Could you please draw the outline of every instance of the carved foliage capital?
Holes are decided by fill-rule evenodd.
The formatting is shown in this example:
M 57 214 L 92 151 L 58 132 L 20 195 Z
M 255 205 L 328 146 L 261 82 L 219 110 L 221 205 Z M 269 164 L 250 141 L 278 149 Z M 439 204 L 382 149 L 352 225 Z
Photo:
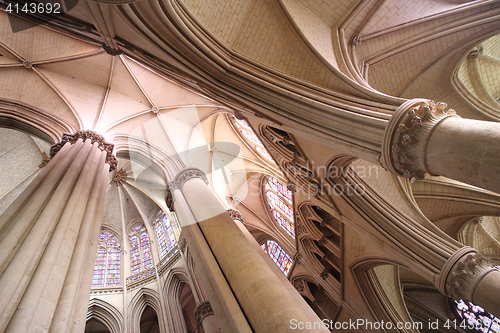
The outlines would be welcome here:
M 425 157 L 425 153 L 429 139 L 436 125 L 448 117 L 458 117 L 454 110 L 450 109 L 446 111 L 447 103 L 435 103 L 434 101 L 422 99 L 414 99 L 406 102 L 399 107 L 390 120 L 384 134 L 382 149 L 382 155 L 381 162 L 383 167 L 395 174 L 408 178 L 412 178 L 423 179 L 428 170 Z
M 196 307 L 194 312 L 196 320 L 199 325 L 201 325 L 204 319 L 205 318 L 210 315 L 214 315 L 214 314 L 213 310 L 209 301 L 203 301 L 199 303 L 198 303 Z
M 107 45 L 106 43 L 103 43 L 101 44 L 106 53 L 110 55 L 115 56 L 122 54 L 122 51 L 120 49 L 116 49 L 112 47 Z
M 170 188 L 170 184 L 169 185 L 166 189 L 166 194 L 165 201 L 167 206 L 171 213 L 175 211 L 174 206 L 174 200 L 172 194 L 172 192 Z
M 92 144 L 97 143 L 100 150 L 106 152 L 106 161 L 110 166 L 110 171 L 114 171 L 117 166 L 117 161 L 116 157 L 112 154 L 114 145 L 106 142 L 104 136 L 100 135 L 93 131 L 88 130 L 84 131 L 78 131 L 73 134 L 64 133 L 60 142 L 55 144 L 51 147 L 50 154 L 51 157 L 54 157 L 64 145 L 69 141 L 72 145 L 79 139 L 85 140 L 90 139 Z
M 300 292 L 304 291 L 305 287 L 304 280 L 298 280 L 294 281 L 294 286 L 296 290 Z
M 241 120 L 246 120 L 243 114 L 240 110 L 234 110 L 234 115 L 236 119 Z
M 328 269 L 326 268 L 325 267 L 321 273 L 320 272 L 320 276 L 322 279 L 326 279 L 328 277 L 329 273 Z
M 325 246 L 327 242 L 327 238 L 326 235 L 323 235 L 318 241 L 318 245 L 323 247 Z
M 187 245 L 185 238 L 185 237 L 181 234 L 178 241 L 178 246 L 180 250 L 184 253 Z
M 201 170 L 197 168 L 187 168 L 178 173 L 174 180 L 169 182 L 169 188 L 171 192 L 172 192 L 177 189 L 181 190 L 184 183 L 190 179 L 193 178 L 198 178 L 202 179 L 208 186 L 208 179 L 204 172 Z
M 301 264 L 302 262 L 302 256 L 301 254 L 297 252 L 294 256 L 294 262 L 298 263 L 296 264 Z
M 474 292 L 475 287 L 480 279 L 490 272 L 495 270 L 491 265 L 491 261 L 479 253 L 472 253 L 460 259 L 450 273 L 447 280 L 446 287 L 448 295 L 457 299 L 462 298 L 472 301 L 472 297 Z
M 243 223 L 244 221 L 244 220 L 241 214 L 238 210 L 233 209 L 229 209 L 226 211 L 233 220 L 237 220 Z
M 469 52 L 468 57 L 471 58 L 477 58 L 481 55 L 483 54 L 484 50 L 483 46 L 477 46 L 479 47 L 475 47 Z
M 456 299 L 464 299 L 469 301 L 473 301 L 473 296 L 476 286 L 486 274 L 496 270 L 491 264 L 490 260 L 474 249 L 469 247 L 463 247 L 456 252 L 449 258 L 438 277 L 437 286 L 441 292 Z

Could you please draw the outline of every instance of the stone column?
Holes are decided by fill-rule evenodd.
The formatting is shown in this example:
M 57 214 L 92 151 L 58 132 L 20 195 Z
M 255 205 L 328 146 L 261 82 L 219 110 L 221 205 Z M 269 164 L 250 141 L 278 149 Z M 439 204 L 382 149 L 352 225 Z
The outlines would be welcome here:
M 95 258 L 95 248 L 90 259 L 87 249 L 90 239 L 91 230 L 95 229 L 95 224 L 100 225 L 108 170 L 116 167 L 116 160 L 112 154 L 113 145 L 107 144 L 102 136 L 90 131 L 78 131 L 74 135 L 64 134 L 62 141 L 51 148 L 52 160 L 5 212 L 0 218 L 0 301 L 0 331 L 11 332 L 69 332 L 80 302 L 88 302 L 92 267 L 84 264 Z
M 472 302 L 482 307 L 489 312 L 496 316 L 500 316 L 500 272 L 491 266 L 490 260 L 486 258 L 476 250 L 470 247 L 463 247 L 456 252 L 448 259 L 441 272 L 437 277 L 434 283 L 443 294 L 456 299 L 464 299 Z
M 500 272 L 496 271 L 474 248 L 466 247 L 437 228 L 424 225 L 397 211 L 394 206 L 383 198 L 369 186 L 365 186 L 363 192 L 355 195 L 341 194 L 343 199 L 358 212 L 360 218 L 350 218 L 348 222 L 352 223 L 352 227 L 364 228 L 367 222 L 376 230 L 373 234 L 381 240 L 387 246 L 386 253 L 393 252 L 389 257 L 400 265 L 407 267 L 429 281 L 445 295 L 449 297 L 462 298 L 474 302 L 496 316 L 500 316 Z M 331 186 L 340 185 L 344 188 L 355 188 L 358 184 L 362 184 L 360 177 L 354 172 L 350 171 L 329 179 Z M 340 159 L 341 164 L 335 165 L 346 169 L 350 161 L 346 159 Z
M 189 168 L 180 172 L 170 185 L 180 188 L 203 234 L 221 269 L 249 322 L 254 332 L 291 332 L 291 322 L 308 323 L 310 321 L 305 314 L 257 251 L 248 241 L 245 236 L 227 213 L 226 210 L 207 185 L 208 181 L 205 175 L 201 170 L 194 168 Z M 303 332 L 323 332 L 324 326 L 316 329 L 304 329 Z
M 399 107 L 389 122 L 384 135 L 381 161 L 383 166 L 393 173 L 404 177 L 422 179 L 426 173 L 436 176 L 440 175 L 489 190 L 500 193 L 500 123 L 475 120 L 463 119 L 456 115 L 454 110 L 446 110 L 446 103 L 435 103 L 429 100 L 415 99 L 406 102 Z
M 252 332 L 252 330 L 227 282 L 204 237 L 179 186 L 179 181 L 170 181 L 166 201 L 169 209 L 173 210 L 175 201 L 175 211 L 179 219 L 185 244 L 178 243 L 183 253 L 188 246 L 197 270 L 200 275 L 208 299 L 215 310 L 218 324 L 224 332 L 247 333 Z
M 197 323 L 203 327 L 205 333 L 219 333 L 221 332 L 216 319 L 212 308 L 209 301 L 202 301 L 196 305 L 194 313 Z
M 234 209 L 230 209 L 226 211 L 246 237 L 249 242 L 259 253 L 263 259 L 267 262 L 269 267 L 274 271 L 274 273 L 285 287 L 291 296 L 303 310 L 311 323 L 322 323 L 320 318 L 318 316 L 287 278 L 280 269 L 266 252 L 262 251 L 261 247 L 244 225 L 244 221 L 240 212 Z M 294 261 L 298 263 L 301 257 L 298 252 L 294 257 Z

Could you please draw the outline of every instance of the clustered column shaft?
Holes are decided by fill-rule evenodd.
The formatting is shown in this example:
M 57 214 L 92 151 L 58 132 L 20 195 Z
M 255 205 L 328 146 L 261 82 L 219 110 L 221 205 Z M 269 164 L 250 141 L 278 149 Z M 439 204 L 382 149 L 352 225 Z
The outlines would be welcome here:
M 62 141 L 51 148 L 52 159 L 45 168 L 0 218 L 0 302 L 0 331 L 11 332 L 34 332 L 39 331 L 62 332 L 72 331 L 72 325 L 77 321 L 81 323 L 82 310 L 78 306 L 84 298 L 89 299 L 92 267 L 83 263 L 92 261 L 95 256 L 95 249 L 88 249 L 89 237 L 93 230 L 100 228 L 107 173 L 111 167 L 116 167 L 116 159 L 111 154 L 113 146 L 104 142 L 104 138 L 91 131 L 81 131 L 73 135 L 65 134 Z

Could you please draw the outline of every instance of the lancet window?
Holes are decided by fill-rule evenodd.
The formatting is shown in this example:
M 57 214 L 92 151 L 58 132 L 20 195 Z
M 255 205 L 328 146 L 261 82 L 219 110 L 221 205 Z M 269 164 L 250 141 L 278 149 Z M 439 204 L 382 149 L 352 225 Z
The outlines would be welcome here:
M 109 232 L 104 231 L 99 234 L 99 244 L 97 250 L 92 283 L 92 288 L 97 288 L 114 287 L 119 286 L 120 280 L 120 242 L 116 236 Z
M 251 128 L 246 120 L 242 119 L 238 119 L 232 116 L 234 123 L 237 128 L 248 140 L 250 144 L 257 152 L 268 160 L 272 161 L 272 158 L 265 148 L 262 143 Z
M 265 252 L 269 254 L 269 255 L 278 266 L 282 270 L 285 275 L 288 275 L 291 266 L 293 261 L 289 255 L 284 251 L 278 243 L 272 240 L 268 240 L 263 244 L 261 246 Z
M 150 247 L 149 237 L 146 229 L 144 225 L 140 224 L 133 228 L 129 235 L 130 244 L 131 268 L 132 274 L 136 274 L 143 270 L 149 269 L 153 266 L 152 257 Z
M 287 189 L 286 186 L 274 177 L 270 177 L 267 182 L 265 188 L 267 202 L 271 210 L 273 216 L 276 221 L 290 236 L 295 237 L 294 221 L 292 203 L 292 192 Z
M 158 240 L 158 243 L 160 247 L 161 257 L 163 257 L 173 248 L 174 248 L 177 243 L 171 223 L 167 215 L 163 212 L 159 212 L 156 219 L 155 224 L 155 228 Z

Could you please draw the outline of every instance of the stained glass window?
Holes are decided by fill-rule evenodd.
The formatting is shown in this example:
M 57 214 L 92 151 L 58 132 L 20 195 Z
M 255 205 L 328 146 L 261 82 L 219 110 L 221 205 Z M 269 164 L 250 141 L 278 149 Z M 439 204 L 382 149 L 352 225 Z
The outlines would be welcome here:
M 156 231 L 158 240 L 158 243 L 160 247 L 161 256 L 163 257 L 168 251 L 167 241 L 166 239 L 165 230 L 162 226 L 162 224 L 157 222 L 155 226 Z
M 474 329 L 480 332 L 487 333 L 500 333 L 500 320 L 493 315 L 487 312 L 482 308 L 470 302 L 466 302 L 464 300 L 456 301 L 455 300 L 457 312 L 461 318 L 467 321 L 460 327 Z
M 277 192 L 285 199 L 290 203 L 292 203 L 292 192 L 288 190 L 286 186 L 275 178 L 271 176 L 268 180 L 268 182 L 269 186 L 276 192 Z
M 268 160 L 272 161 L 272 157 L 267 151 L 260 140 L 255 134 L 249 125 L 246 120 L 236 119 L 233 115 L 232 117 L 234 123 L 237 128 L 249 141 L 251 145 L 257 152 Z
M 140 254 L 138 237 L 137 236 L 133 236 L 130 240 L 131 256 L 131 264 L 132 274 L 138 273 L 141 269 L 140 264 Z
M 268 204 L 271 210 L 272 214 L 276 221 L 290 236 L 295 237 L 295 233 L 293 221 L 294 220 L 292 204 L 292 194 L 283 183 L 272 177 L 271 176 L 266 184 L 265 190 Z
M 92 288 L 115 287 L 119 285 L 120 281 L 120 243 L 115 235 L 109 232 L 104 231 L 99 234 L 99 241 L 94 268 L 94 271 L 92 283 Z
M 93 288 L 97 288 L 104 287 L 105 268 L 106 252 L 107 252 L 105 248 L 99 247 L 98 246 L 97 253 L 94 267 L 94 271 L 92 285 Z
M 108 251 L 107 272 L 107 276 L 106 287 L 110 287 L 117 286 L 119 285 L 120 267 L 120 250 L 116 248 L 112 248 Z
M 265 252 L 269 254 L 269 255 L 278 266 L 282 270 L 285 275 L 288 275 L 291 266 L 293 261 L 283 249 L 278 244 L 278 243 L 272 240 L 268 240 L 268 241 L 261 245 Z
M 175 237 L 174 232 L 169 219 L 165 213 L 159 212 L 155 223 L 155 227 L 158 239 L 158 242 L 160 246 L 161 256 L 164 257 L 177 243 Z
M 152 261 L 150 249 L 149 240 L 147 233 L 142 233 L 141 236 L 141 247 L 143 256 L 144 264 L 144 268 L 147 269 L 152 267 Z
M 131 263 L 131 268 L 132 274 L 136 274 L 143 270 L 153 267 L 152 254 L 151 256 L 149 237 L 146 230 L 145 226 L 141 224 L 134 227 L 131 232 L 129 236 L 130 243 Z

